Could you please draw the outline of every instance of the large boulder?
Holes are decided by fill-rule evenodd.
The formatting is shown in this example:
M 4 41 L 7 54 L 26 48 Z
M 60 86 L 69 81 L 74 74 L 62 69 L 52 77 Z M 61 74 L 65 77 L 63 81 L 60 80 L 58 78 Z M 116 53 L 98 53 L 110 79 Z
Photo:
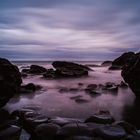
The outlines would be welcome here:
M 124 79 L 127 84 L 128 82 L 129 87 L 130 87 L 137 97 L 140 97 L 140 53 L 139 53 L 135 54 L 135 55 L 132 60 L 123 67 L 122 72 L 121 74 Z
M 20 86 L 22 82 L 21 75 L 19 71 L 18 67 L 12 64 L 6 59 L 0 58 L 0 107 L 4 106 L 9 100 L 13 95 L 19 92 Z
M 91 69 L 86 66 L 78 64 L 72 62 L 60 61 L 56 61 L 52 63 L 53 67 L 56 69 L 56 73 L 57 77 L 79 77 L 84 75 L 88 75 L 88 71 L 91 70 Z
M 112 64 L 112 66 L 108 69 L 113 70 L 123 69 L 122 68 L 122 67 L 128 64 L 134 59 L 135 55 L 135 53 L 133 52 L 127 52 L 125 53 L 124 53 L 113 61 Z

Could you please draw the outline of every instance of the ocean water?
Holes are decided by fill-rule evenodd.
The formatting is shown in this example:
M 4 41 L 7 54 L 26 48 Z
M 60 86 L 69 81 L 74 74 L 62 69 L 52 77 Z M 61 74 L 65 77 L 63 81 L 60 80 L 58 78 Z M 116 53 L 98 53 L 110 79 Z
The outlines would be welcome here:
M 16 96 L 10 100 L 6 107 L 12 112 L 12 111 L 26 107 L 34 107 L 39 108 L 40 113 L 47 115 L 45 116 L 53 117 L 57 116 L 62 117 L 82 118 L 86 118 L 90 116 L 95 113 L 97 113 L 102 110 L 106 110 L 110 111 L 111 115 L 118 121 L 123 119 L 139 126 L 140 126 L 139 117 L 140 117 L 139 112 L 139 102 L 135 98 L 134 94 L 132 92 L 129 88 L 119 88 L 118 92 L 113 93 L 108 91 L 97 91 L 101 93 L 99 96 L 92 96 L 86 93 L 83 89 L 85 89 L 88 84 L 104 84 L 107 82 L 113 82 L 119 84 L 123 80 L 121 76 L 121 71 L 109 71 L 107 67 L 91 67 L 94 71 L 89 71 L 89 76 L 85 77 L 77 78 L 66 79 L 48 80 L 44 78 L 40 75 L 34 75 L 23 78 L 23 84 L 32 83 L 42 86 L 42 89 L 32 94 L 23 94 L 19 96 Z M 51 68 L 51 62 L 13 62 L 18 66 L 20 70 L 23 68 L 29 67 L 31 64 L 35 64 L 43 66 L 47 68 Z M 77 92 L 58 92 L 62 88 L 76 88 L 81 89 Z M 80 103 L 71 98 L 76 96 L 81 96 L 81 99 L 87 100 L 87 102 Z M 96 64 L 100 66 L 101 62 L 78 62 L 78 63 L 91 65 Z M 78 83 L 83 83 L 83 86 L 79 86 Z

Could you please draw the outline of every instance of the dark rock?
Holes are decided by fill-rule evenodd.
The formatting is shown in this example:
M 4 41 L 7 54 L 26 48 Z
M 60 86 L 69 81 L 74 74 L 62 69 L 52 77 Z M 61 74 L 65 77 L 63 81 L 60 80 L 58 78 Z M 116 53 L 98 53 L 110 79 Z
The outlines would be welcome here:
M 12 64 L 7 60 L 2 58 L 0 58 L 0 107 L 4 106 L 9 100 L 13 95 L 18 93 L 20 88 L 20 84 L 22 83 L 21 75 L 18 68 L 16 68 L 18 67 Z
M 86 66 L 77 64 L 76 63 L 61 61 L 55 61 L 54 63 L 53 61 L 53 65 L 52 63 L 53 67 L 57 70 L 56 71 L 55 73 L 56 77 L 60 78 L 58 77 L 62 78 L 61 77 L 63 78 L 64 77 L 78 77 L 86 75 L 88 75 L 88 71 L 91 70 L 91 69 Z
M 113 126 L 106 126 L 98 128 L 95 130 L 95 133 L 99 136 L 105 139 L 110 140 L 122 140 L 120 139 L 126 138 L 126 133 L 122 127 L 115 125 Z
M 55 73 L 56 71 L 53 69 L 47 69 L 47 70 L 43 75 L 43 77 L 48 79 L 52 79 L 56 78 Z
M 31 64 L 30 69 L 22 69 L 22 73 L 33 74 L 42 74 L 46 72 L 47 70 L 47 69 L 41 66 L 36 65 L 32 65 Z
M 38 125 L 35 130 L 35 133 L 39 139 L 40 140 L 47 140 L 45 139 L 49 140 L 53 140 L 55 137 L 60 128 L 60 126 L 56 124 L 50 123 L 46 123 L 48 124 L 43 123 L 43 124 Z
M 81 83 L 78 83 L 79 86 L 83 86 L 85 84 Z
M 92 135 L 92 132 L 86 124 L 82 123 L 71 123 L 73 124 L 68 124 L 63 126 L 59 132 L 59 135 L 68 137 L 69 136 L 77 135 L 84 136 L 88 136 Z
M 115 59 L 112 63 L 112 66 L 108 69 L 113 70 L 117 70 L 115 69 L 119 70 L 117 69 L 122 69 L 122 67 L 128 64 L 132 61 L 133 61 L 133 60 L 135 57 L 135 53 L 133 52 L 127 52 L 125 53 L 124 53 L 119 57 Z
M 90 122 L 102 124 L 110 124 L 114 122 L 115 121 L 114 118 L 109 114 L 111 113 L 105 113 L 102 112 L 98 113 L 90 117 L 85 120 L 86 123 Z
M 69 137 L 65 140 L 95 140 L 93 138 L 85 136 L 72 136 L 70 137 Z
M 121 70 L 122 67 L 118 66 L 113 66 L 109 67 L 109 70 Z
M 22 93 L 31 93 L 36 91 L 37 90 L 41 89 L 41 86 L 33 84 L 34 83 L 30 83 L 26 85 L 22 85 L 20 91 Z
M 110 66 L 112 63 L 112 61 L 105 61 L 100 65 L 103 66 Z
M 56 124 L 61 125 L 59 126 L 63 126 L 67 124 L 74 123 L 83 123 L 83 120 L 80 119 L 68 118 L 57 117 L 52 119 L 51 118 L 50 122 Z
M 121 82 L 118 86 L 122 88 L 127 88 L 129 86 L 123 81 L 121 81 Z
M 140 97 L 140 53 L 136 53 L 138 54 L 135 54 L 135 58 L 134 56 L 133 59 L 123 67 L 122 72 L 121 74 L 124 79 L 127 84 L 128 82 L 129 87 L 130 87 L 137 97 Z
M 73 100 L 78 99 L 83 97 L 81 95 L 78 95 L 76 96 L 71 97 L 69 98 Z
M 74 100 L 76 101 L 74 102 L 79 103 L 88 103 L 89 101 L 90 100 L 79 98 Z
M 107 82 L 102 88 L 103 90 L 107 90 L 113 92 L 118 92 L 118 85 L 116 85 L 116 84 L 111 82 Z
M 12 126 L 8 126 L 2 129 L 0 129 L 0 140 L 19 140 L 19 139 L 21 132 L 21 128 L 17 126 L 11 125 Z

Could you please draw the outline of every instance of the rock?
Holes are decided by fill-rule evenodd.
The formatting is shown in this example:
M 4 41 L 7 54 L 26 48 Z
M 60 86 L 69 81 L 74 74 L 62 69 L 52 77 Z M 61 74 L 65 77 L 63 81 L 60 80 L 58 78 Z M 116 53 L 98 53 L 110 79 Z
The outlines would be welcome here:
M 123 67 L 122 72 L 121 74 L 125 82 L 128 83 L 128 84 L 131 89 L 135 94 L 137 97 L 140 97 L 140 53 L 135 54 L 135 57 L 132 59 L 131 60 L 128 64 Z
M 74 100 L 76 101 L 74 102 L 79 103 L 88 103 L 89 101 L 90 100 L 79 98 Z
M 91 95 L 91 96 L 96 95 L 100 95 L 100 93 L 94 90 L 96 90 L 98 86 L 99 85 L 94 84 L 90 84 L 86 87 L 85 91 Z
M 93 138 L 85 136 L 72 136 L 70 137 L 69 137 L 65 140 L 95 140 Z
M 135 53 L 133 52 L 127 52 L 125 53 L 124 53 L 113 61 L 112 64 L 112 65 L 109 69 L 111 70 L 122 69 L 122 67 L 130 63 L 135 57 Z
M 34 110 L 26 109 L 21 109 L 23 110 L 16 111 L 13 113 L 12 114 L 19 117 L 20 121 L 20 122 L 25 130 L 29 133 L 32 134 L 34 134 L 34 130 L 36 127 L 37 126 L 43 123 L 47 123 L 49 122 L 49 118 L 41 114 Z
M 104 139 L 111 140 L 120 140 L 126 137 L 126 133 L 122 127 L 115 125 L 113 126 L 107 126 L 101 127 L 96 129 L 95 132 L 96 134 Z
M 76 77 L 80 77 L 86 75 L 88 75 L 88 71 L 91 70 L 91 69 L 86 66 L 70 62 L 60 61 L 56 61 L 52 63 L 53 66 L 56 70 L 55 75 L 57 78 L 61 78 Z
M 79 86 L 83 86 L 85 84 L 81 83 L 78 83 Z
M 46 72 L 47 70 L 47 69 L 41 66 L 36 65 L 32 65 L 31 64 L 30 69 L 24 69 L 23 68 L 22 73 L 33 74 L 42 74 Z
M 0 129 L 0 140 L 19 140 L 19 139 L 21 132 L 21 128 L 17 126 L 11 125 L 12 126 L 8 126 L 2 129 Z
M 29 134 L 23 129 L 22 129 L 20 137 L 20 140 L 29 140 L 30 136 L 30 134 Z
M 103 66 L 110 66 L 112 63 L 112 61 L 105 61 L 100 65 Z
M 123 81 L 121 81 L 121 82 L 118 86 L 122 88 L 127 88 L 129 86 Z
M 65 136 L 66 137 L 74 135 L 87 136 L 88 136 L 92 135 L 92 131 L 90 130 L 86 124 L 82 123 L 73 123 L 71 124 L 67 124 L 63 126 L 59 132 L 59 136 L 60 135 L 64 137 Z
M 69 98 L 73 100 L 78 99 L 83 97 L 81 95 L 78 95 L 76 96 L 71 97 Z
M 110 69 L 108 70 L 121 70 L 121 66 L 112 66 L 108 68 Z
M 4 106 L 9 100 L 13 95 L 18 93 L 20 88 L 20 84 L 22 83 L 21 75 L 18 68 L 16 68 L 18 67 L 12 64 L 7 60 L 2 58 L 0 58 L 0 107 Z
M 83 120 L 80 119 L 68 118 L 57 117 L 52 119 L 51 118 L 50 122 L 56 124 L 61 125 L 59 126 L 63 126 L 67 124 L 74 123 L 83 123 Z
M 56 124 L 50 123 L 46 123 L 48 124 L 43 123 L 43 124 L 38 125 L 35 130 L 35 133 L 39 139 L 40 140 L 47 140 L 45 139 L 49 140 L 53 140 L 55 136 L 60 129 L 60 126 Z
M 52 79 L 56 78 L 55 72 L 57 72 L 53 69 L 47 69 L 47 70 L 43 75 L 43 77 L 48 79 Z
M 41 86 L 33 84 L 34 83 L 30 83 L 26 85 L 22 85 L 20 91 L 22 93 L 31 93 L 36 91 L 37 90 L 41 89 Z
M 106 90 L 114 92 L 118 92 L 118 85 L 116 85 L 116 84 L 111 82 L 107 82 L 102 88 L 104 90 Z
M 110 124 L 114 122 L 115 121 L 114 118 L 109 114 L 111 113 L 100 113 L 93 115 L 85 120 L 86 123 L 90 122 L 102 124 Z

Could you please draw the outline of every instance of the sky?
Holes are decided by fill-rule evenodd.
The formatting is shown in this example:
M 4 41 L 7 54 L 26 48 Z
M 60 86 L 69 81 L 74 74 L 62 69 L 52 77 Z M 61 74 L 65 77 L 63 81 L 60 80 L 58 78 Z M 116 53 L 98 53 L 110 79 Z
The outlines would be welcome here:
M 0 0 L 0 57 L 7 58 L 11 60 L 88 60 L 110 60 L 115 58 L 124 52 L 129 51 L 133 51 L 137 52 L 140 51 L 140 0 Z

